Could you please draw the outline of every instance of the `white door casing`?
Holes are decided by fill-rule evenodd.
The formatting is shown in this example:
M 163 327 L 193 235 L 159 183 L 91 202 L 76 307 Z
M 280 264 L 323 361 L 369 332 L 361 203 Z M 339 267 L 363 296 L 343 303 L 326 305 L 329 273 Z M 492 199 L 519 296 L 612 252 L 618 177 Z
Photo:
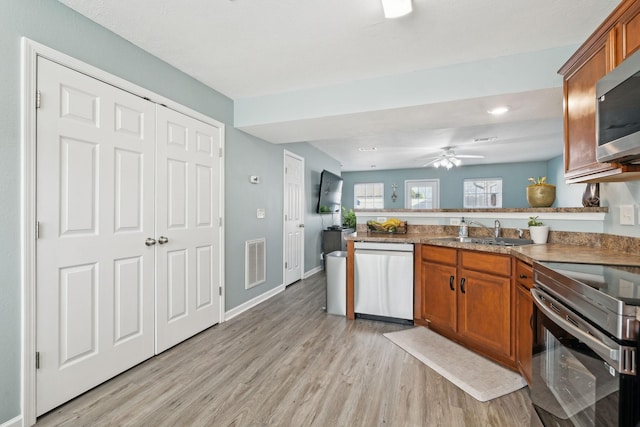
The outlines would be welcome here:
M 283 248 L 284 256 L 284 285 L 286 286 L 302 278 L 303 271 L 304 249 L 304 158 L 285 151 L 284 156 L 284 240 Z
M 40 355 L 40 367 L 37 372 L 37 414 L 41 414 L 153 355 L 154 347 L 154 249 L 145 245 L 145 238 L 153 236 L 154 218 L 154 194 L 155 106 L 148 101 L 45 59 L 38 58 L 38 85 L 43 101 L 37 112 L 37 218 L 39 224 L 39 236 L 36 245 L 38 287 L 36 296 L 37 350 Z
M 157 110 L 157 152 L 156 233 L 158 237 L 157 253 L 156 336 L 156 354 L 221 321 L 219 260 L 221 248 L 219 198 L 221 159 L 220 155 L 222 134 L 219 128 L 158 105 Z

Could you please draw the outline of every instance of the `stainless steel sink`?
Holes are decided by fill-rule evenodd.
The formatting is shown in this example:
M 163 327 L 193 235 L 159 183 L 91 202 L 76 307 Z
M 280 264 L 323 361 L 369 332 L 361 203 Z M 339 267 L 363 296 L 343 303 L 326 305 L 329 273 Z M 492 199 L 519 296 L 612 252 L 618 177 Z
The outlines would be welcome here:
M 450 237 L 446 238 L 437 239 L 439 240 L 465 243 L 480 244 L 488 245 L 505 246 L 517 246 L 524 245 L 533 244 L 533 241 L 529 239 L 511 238 L 504 238 L 500 237 L 496 238 L 484 238 L 462 237 Z

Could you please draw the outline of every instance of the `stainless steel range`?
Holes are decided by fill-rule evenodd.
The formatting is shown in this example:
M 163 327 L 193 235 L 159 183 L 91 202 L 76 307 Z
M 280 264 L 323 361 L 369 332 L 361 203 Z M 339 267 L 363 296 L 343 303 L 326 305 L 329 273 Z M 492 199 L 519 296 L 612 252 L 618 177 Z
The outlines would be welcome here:
M 566 263 L 541 263 L 534 263 L 535 288 L 531 290 L 536 307 L 532 321 L 534 327 L 533 370 L 531 397 L 537 412 L 545 426 L 640 426 L 640 384 L 638 380 L 640 321 L 640 267 Z

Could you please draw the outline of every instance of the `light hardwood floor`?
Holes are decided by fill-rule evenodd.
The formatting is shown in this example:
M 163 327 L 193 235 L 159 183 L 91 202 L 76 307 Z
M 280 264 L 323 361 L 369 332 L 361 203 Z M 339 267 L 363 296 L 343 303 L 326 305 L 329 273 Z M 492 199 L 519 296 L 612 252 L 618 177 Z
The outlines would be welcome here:
M 325 297 L 325 275 L 320 273 L 288 287 L 285 291 L 234 319 L 213 327 L 109 381 L 38 419 L 36 426 L 377 426 L 529 426 L 532 409 L 526 388 L 489 402 L 478 402 L 384 337 L 383 333 L 404 329 L 408 326 L 359 319 L 349 322 L 343 317 L 326 314 L 323 308 Z

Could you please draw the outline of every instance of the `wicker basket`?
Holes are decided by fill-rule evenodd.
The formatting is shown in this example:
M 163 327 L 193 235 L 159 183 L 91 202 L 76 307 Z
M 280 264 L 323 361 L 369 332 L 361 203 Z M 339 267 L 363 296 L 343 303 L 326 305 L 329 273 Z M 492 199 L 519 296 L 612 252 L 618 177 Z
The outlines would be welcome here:
M 369 222 L 367 224 L 368 233 L 377 234 L 407 234 L 407 221 L 400 221 L 400 225 L 395 228 L 396 229 L 390 230 L 386 229 L 383 227 L 375 225 Z

